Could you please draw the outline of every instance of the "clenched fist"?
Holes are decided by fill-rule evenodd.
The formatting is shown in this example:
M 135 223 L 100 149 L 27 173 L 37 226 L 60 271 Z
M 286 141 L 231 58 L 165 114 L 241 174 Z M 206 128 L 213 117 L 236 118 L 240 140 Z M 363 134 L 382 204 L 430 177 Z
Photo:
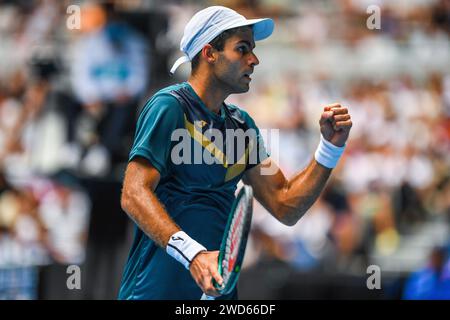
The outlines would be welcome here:
M 351 117 L 349 113 L 347 108 L 341 106 L 339 103 L 324 106 L 324 111 L 321 115 L 320 122 L 320 130 L 322 135 L 326 140 L 330 142 L 336 146 L 340 147 L 344 146 L 346 141 L 347 141 L 352 124 Z

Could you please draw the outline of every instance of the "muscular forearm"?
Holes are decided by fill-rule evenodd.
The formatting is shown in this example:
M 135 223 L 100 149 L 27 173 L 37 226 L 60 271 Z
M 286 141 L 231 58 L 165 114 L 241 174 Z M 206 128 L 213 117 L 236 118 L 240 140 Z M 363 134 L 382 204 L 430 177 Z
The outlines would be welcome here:
M 144 232 L 160 246 L 165 249 L 170 236 L 180 230 L 180 229 L 168 214 L 154 193 L 148 188 L 143 187 L 138 190 L 132 188 L 124 189 L 122 196 L 122 207 L 141 229 Z
M 257 167 L 250 170 L 245 177 L 245 182 L 253 186 L 255 196 L 258 200 L 267 210 L 281 222 L 287 225 L 293 225 L 301 218 L 317 199 L 324 188 L 333 168 L 335 167 L 345 148 L 345 144 L 348 138 L 352 122 L 349 114 L 347 108 L 341 107 L 340 104 L 333 104 L 325 107 L 320 119 L 321 139 L 314 155 L 314 158 L 304 170 L 289 180 L 286 179 L 280 169 L 274 175 L 265 175 L 261 174 L 262 170 L 257 170 L 266 167 L 270 167 L 275 164 L 269 159 L 262 163 Z
M 286 182 L 285 187 L 279 191 L 278 197 L 280 206 L 278 214 L 280 221 L 288 225 L 294 225 L 307 211 L 317 199 L 324 188 L 332 170 L 321 165 L 317 161 L 313 159 L 305 169 Z

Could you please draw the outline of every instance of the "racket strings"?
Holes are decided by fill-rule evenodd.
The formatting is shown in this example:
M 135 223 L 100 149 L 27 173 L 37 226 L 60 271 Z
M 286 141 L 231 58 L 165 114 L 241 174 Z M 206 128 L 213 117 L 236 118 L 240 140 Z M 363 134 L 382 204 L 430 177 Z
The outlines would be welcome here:
M 223 272 L 222 276 L 225 284 L 234 272 L 238 272 L 240 270 L 234 270 L 237 259 L 236 259 L 239 252 L 242 240 L 242 235 L 244 230 L 244 226 L 249 216 L 249 211 L 250 205 L 246 203 L 250 202 L 244 196 L 239 203 L 238 206 L 237 214 L 233 217 L 229 234 L 226 245 L 224 259 L 222 262 L 222 268 Z

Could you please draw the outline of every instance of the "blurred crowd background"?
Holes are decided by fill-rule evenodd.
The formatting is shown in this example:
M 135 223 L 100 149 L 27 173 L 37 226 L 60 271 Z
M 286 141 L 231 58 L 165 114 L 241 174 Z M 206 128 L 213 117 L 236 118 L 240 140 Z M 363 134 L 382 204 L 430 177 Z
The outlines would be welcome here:
M 248 299 L 450 299 L 450 0 L 387 1 L 383 0 L 278 0 L 180 1 L 139 0 L 95 1 L 14 1 L 0 0 L 0 299 L 115 299 L 133 233 L 132 223 L 120 207 L 120 189 L 138 113 L 149 97 L 163 86 L 186 80 L 190 69 L 184 65 L 174 77 L 169 77 L 168 70 L 179 54 L 178 47 L 185 24 L 197 10 L 215 4 L 229 6 L 249 18 L 267 16 L 275 18 L 276 26 L 273 37 L 257 44 L 255 51 L 260 60 L 249 93 L 231 96 L 228 101 L 246 109 L 261 128 L 279 129 L 279 140 L 265 141 L 286 175 L 291 176 L 309 162 L 319 140 L 319 116 L 325 104 L 339 102 L 349 108 L 354 124 L 345 153 L 321 197 L 295 227 L 284 227 L 256 203 L 251 237 L 239 286 L 240 298 Z M 67 265 L 81 266 L 81 290 L 67 289 Z M 381 289 L 368 290 L 367 281 L 371 264 L 381 269 Z M 374 11 L 366 11 L 372 4 L 380 9 L 380 29 L 369 29 L 366 23 Z

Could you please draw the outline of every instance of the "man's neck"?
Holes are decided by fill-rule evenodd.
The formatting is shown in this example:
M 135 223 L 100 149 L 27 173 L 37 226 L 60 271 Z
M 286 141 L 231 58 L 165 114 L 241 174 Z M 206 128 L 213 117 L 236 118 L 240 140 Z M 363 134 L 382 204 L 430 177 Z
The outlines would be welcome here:
M 220 114 L 220 110 L 224 101 L 228 95 L 216 84 L 212 81 L 210 77 L 206 77 L 204 78 L 196 76 L 191 75 L 188 82 L 199 97 L 208 109 L 217 114 Z

